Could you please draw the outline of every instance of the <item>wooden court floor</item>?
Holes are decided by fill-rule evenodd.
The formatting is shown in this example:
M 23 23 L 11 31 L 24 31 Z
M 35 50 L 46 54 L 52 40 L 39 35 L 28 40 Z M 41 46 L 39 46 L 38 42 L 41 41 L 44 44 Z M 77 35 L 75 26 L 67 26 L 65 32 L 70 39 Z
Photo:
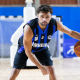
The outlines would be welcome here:
M 53 59 L 53 62 L 54 66 L 57 79 L 58 80 L 80 80 L 80 59 Z M 49 75 L 43 76 L 40 70 L 38 69 L 22 69 L 19 75 L 16 79 L 17 80 L 50 80 L 48 79 Z M 0 80 L 7 80 L 8 76 L 10 75 L 12 68 L 10 65 L 10 59 L 0 59 Z

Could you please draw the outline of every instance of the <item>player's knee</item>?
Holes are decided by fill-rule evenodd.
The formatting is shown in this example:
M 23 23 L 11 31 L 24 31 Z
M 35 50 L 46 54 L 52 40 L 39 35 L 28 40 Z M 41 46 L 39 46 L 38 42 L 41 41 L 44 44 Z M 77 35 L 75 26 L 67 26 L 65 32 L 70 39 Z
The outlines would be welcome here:
M 21 69 L 13 69 L 13 72 L 17 74 L 18 73 L 19 73 Z
M 54 67 L 50 66 L 52 67 L 49 67 L 50 74 L 52 74 L 53 76 L 54 72 Z
M 15 80 L 15 79 L 18 75 L 20 71 L 20 69 L 13 69 L 11 75 L 8 80 Z

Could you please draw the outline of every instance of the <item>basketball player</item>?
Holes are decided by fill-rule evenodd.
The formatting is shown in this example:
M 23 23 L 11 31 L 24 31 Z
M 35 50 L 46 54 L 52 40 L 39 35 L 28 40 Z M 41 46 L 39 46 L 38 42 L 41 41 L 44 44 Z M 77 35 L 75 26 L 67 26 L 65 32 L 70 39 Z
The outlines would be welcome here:
M 42 5 L 38 8 L 37 13 L 37 18 L 30 20 L 27 24 L 26 22 L 26 26 L 25 24 L 23 28 L 24 30 L 24 31 L 22 35 L 19 39 L 18 43 L 18 47 L 14 60 L 14 64 L 12 72 L 8 80 L 15 80 L 18 75 L 20 71 L 24 66 L 28 58 L 40 69 L 43 75 L 45 75 L 49 74 L 49 80 L 56 80 L 56 78 L 53 65 L 53 60 L 51 59 L 51 55 L 48 49 L 48 45 L 47 44 L 50 40 L 52 35 L 58 30 L 59 30 L 67 34 L 72 37 L 77 39 L 80 40 L 80 33 L 79 33 L 75 31 L 71 30 L 58 21 L 56 21 L 56 20 L 52 18 L 52 14 L 53 12 L 51 7 L 47 5 Z

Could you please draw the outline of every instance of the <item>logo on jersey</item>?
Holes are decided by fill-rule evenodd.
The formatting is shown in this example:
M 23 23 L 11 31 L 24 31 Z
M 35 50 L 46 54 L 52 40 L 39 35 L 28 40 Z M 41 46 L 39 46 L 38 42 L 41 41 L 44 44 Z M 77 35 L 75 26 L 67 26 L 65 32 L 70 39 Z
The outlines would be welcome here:
M 44 36 L 42 36 L 41 39 L 44 39 Z
M 53 35 L 48 35 L 47 38 L 48 39 L 50 40 L 52 36 Z M 38 41 L 38 35 L 35 36 L 35 41 Z M 44 39 L 44 36 L 41 36 L 41 39 Z
M 38 35 L 35 36 L 35 41 L 39 40 L 38 39 Z
M 50 40 L 52 36 L 53 35 L 48 35 L 48 39 Z
M 49 45 L 46 43 L 34 43 L 33 41 L 32 46 L 35 47 L 48 47 L 49 49 Z
M 48 47 L 49 49 L 49 47 L 48 43 L 34 43 L 33 41 L 32 46 L 35 47 Z M 50 34 L 49 36 L 48 34 L 47 39 L 50 40 L 52 36 Z M 38 34 L 37 36 L 36 34 L 35 39 L 34 41 L 38 41 Z M 41 39 L 44 39 L 44 36 L 41 36 Z

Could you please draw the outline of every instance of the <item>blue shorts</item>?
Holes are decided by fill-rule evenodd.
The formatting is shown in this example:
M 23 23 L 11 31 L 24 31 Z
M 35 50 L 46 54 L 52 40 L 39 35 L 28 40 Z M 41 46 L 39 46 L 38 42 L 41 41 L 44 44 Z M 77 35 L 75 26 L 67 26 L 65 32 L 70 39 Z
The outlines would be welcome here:
M 50 66 L 54 64 L 53 63 L 52 57 L 48 49 L 47 50 L 45 49 L 39 52 L 33 53 L 41 64 L 46 66 Z M 26 54 L 25 55 L 25 51 L 21 53 L 19 53 L 17 52 L 14 59 L 14 63 L 13 68 L 20 69 L 22 69 L 25 65 L 26 62 L 28 58 Z
M 41 51 L 37 52 L 35 52 L 33 53 L 41 64 L 46 66 L 50 66 L 54 64 L 53 63 L 52 57 L 49 50 L 47 49 L 49 48 L 46 48 Z M 25 65 L 28 58 L 26 54 L 25 55 L 25 50 L 24 50 L 20 53 L 17 51 L 19 50 L 21 46 L 24 46 L 22 44 L 18 42 L 18 48 L 14 59 L 14 63 L 13 68 L 20 69 L 22 69 Z

